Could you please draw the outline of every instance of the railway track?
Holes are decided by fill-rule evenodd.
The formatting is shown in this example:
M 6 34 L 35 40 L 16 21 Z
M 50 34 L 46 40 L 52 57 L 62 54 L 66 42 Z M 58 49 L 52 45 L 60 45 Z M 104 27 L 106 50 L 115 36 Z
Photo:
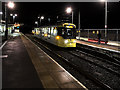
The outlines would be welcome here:
M 77 49 L 90 54 L 93 54 L 98 57 L 104 59 L 109 60 L 114 63 L 120 64 L 120 59 L 119 55 L 120 55 L 119 53 L 115 53 L 115 56 L 112 52 L 104 51 L 106 50 L 97 49 L 90 47 L 89 47 L 85 45 L 78 44 L 77 46 L 78 48 Z
M 46 46 L 41 43 L 35 39 L 34 38 L 34 42 L 41 46 L 50 52 L 54 55 L 56 56 L 66 63 L 68 64 L 66 65 L 68 65 L 74 69 L 74 70 L 78 70 L 76 71 L 78 72 L 86 77 L 91 80 L 98 85 L 103 88 L 112 90 L 112 88 L 108 85 L 103 82 L 95 77 L 91 74 L 89 74 L 89 73 L 85 71 L 77 65 L 71 62 L 70 60 L 55 52 Z M 111 72 L 113 73 L 113 72 L 119 76 L 119 74 L 115 72 L 110 69 L 107 69 L 105 66 L 104 69 L 106 69 Z M 74 53 L 74 54 L 70 52 L 68 53 L 71 54 L 75 56 L 76 58 L 76 56 L 79 57 L 78 55 Z M 94 63 L 96 65 L 94 62 L 92 62 L 88 61 L 93 64 Z M 58 52 L 60 50 L 56 51 Z M 97 65 L 99 66 L 98 63 Z M 81 59 L 83 59 L 82 57 Z M 116 63 L 115 65 L 117 65 Z M 101 66 L 100 65 L 100 67 L 101 67 Z M 103 68 L 103 67 L 102 66 L 102 68 Z
M 115 71 L 112 69 L 103 65 L 101 65 L 97 63 L 96 64 L 93 60 L 82 58 L 84 57 L 78 56 L 80 55 L 75 53 L 69 52 L 67 52 L 75 56 L 76 57 L 77 57 L 86 61 L 97 66 L 106 70 L 110 72 L 115 74 L 116 75 L 120 77 L 120 73 L 119 73 L 116 71 Z
M 68 52 L 71 53 L 73 55 L 77 56 L 78 57 L 83 59 L 85 59 L 85 58 L 83 58 L 83 56 L 82 57 L 80 56 L 82 54 L 84 55 L 84 57 L 88 56 L 87 57 L 92 57 L 92 59 L 94 59 L 94 60 L 85 60 L 90 62 L 93 63 L 96 62 L 95 65 L 97 63 L 105 64 L 107 67 L 105 67 L 103 66 L 103 68 L 106 68 L 106 70 L 111 71 L 111 72 L 114 72 L 115 74 L 120 75 L 119 73 L 120 73 L 119 68 L 120 68 L 120 64 L 114 62 L 112 62 L 108 60 L 101 57 L 97 57 L 97 56 L 87 53 L 85 51 L 81 51 L 77 49 L 73 51 Z M 112 69 L 112 67 L 114 67 L 112 71 L 109 68 L 111 68 Z M 114 69 L 119 71 L 118 72 L 117 71 L 114 72 Z M 76 52 L 76 53 L 73 52 Z M 102 67 L 102 66 L 99 66 Z M 76 54 L 76 53 L 78 53 Z M 109 69 L 109 70 L 108 70 Z
M 116 63 L 117 62 L 112 62 L 108 60 L 103 58 L 100 56 L 99 57 L 94 55 L 90 53 L 86 53 L 85 51 L 82 51 L 79 49 L 80 50 L 76 49 L 76 52 L 78 52 L 86 55 L 100 60 L 105 62 L 109 64 L 112 64 L 118 67 L 120 67 L 120 64 Z

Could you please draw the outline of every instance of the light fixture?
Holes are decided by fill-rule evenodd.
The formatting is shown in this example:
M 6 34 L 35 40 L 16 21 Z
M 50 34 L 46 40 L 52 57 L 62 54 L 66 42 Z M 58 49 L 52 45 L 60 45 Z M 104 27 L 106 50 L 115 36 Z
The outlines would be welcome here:
M 17 14 L 14 15 L 17 16 Z
M 0 12 L 1 16 L 3 13 L 4 12 Z
M 10 8 L 14 8 L 15 5 L 14 2 L 10 1 L 9 3 L 8 1 L 8 7 Z
M 71 13 L 72 11 L 71 7 L 68 7 L 66 10 L 67 13 Z
M 44 16 L 41 16 L 41 19 L 44 19 Z
M 10 14 L 10 16 L 13 16 L 13 14 Z

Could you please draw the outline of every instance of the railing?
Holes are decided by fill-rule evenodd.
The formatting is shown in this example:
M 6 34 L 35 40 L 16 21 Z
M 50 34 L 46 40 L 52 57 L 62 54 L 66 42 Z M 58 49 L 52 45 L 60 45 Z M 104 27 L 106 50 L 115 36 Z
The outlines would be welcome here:
M 79 38 L 80 37 L 93 39 L 97 39 L 98 38 L 98 34 L 100 31 L 101 35 L 101 39 L 104 40 L 105 40 L 105 29 L 79 29 L 81 30 L 76 29 L 77 31 L 77 37 Z M 109 40 L 112 41 L 120 41 L 120 29 L 107 29 L 107 37 L 106 37 L 109 42 Z

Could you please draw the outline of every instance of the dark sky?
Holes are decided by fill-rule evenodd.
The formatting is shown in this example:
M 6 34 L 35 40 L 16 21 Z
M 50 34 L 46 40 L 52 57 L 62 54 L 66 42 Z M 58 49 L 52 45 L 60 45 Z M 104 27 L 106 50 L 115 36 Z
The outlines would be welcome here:
M 51 23 L 55 22 L 57 16 L 61 17 L 68 16 L 65 11 L 66 7 L 71 6 L 73 8 L 74 16 L 74 25 L 75 23 L 77 27 L 78 25 L 78 13 L 80 9 L 81 17 L 81 28 L 104 28 L 105 12 L 105 6 L 103 2 L 85 2 L 86 3 L 80 2 L 62 2 L 64 3 L 60 2 L 34 2 L 36 3 L 30 2 L 17 2 L 16 1 L 14 10 L 10 10 L 9 8 L 9 13 L 17 13 L 18 15 L 18 17 L 16 19 L 17 22 L 23 23 L 28 26 L 33 27 L 35 26 L 34 22 L 38 20 L 37 18 L 39 14 L 44 16 L 45 18 L 46 19 L 42 21 L 42 24 L 46 24 L 49 17 L 51 18 Z M 116 3 L 110 2 L 108 4 L 108 28 L 120 28 L 120 3 Z M 71 17 L 70 14 L 69 17 Z

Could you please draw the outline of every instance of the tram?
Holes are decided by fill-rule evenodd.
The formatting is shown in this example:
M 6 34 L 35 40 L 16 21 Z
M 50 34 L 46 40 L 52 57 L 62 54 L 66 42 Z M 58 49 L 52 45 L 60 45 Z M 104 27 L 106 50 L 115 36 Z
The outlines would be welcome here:
M 43 26 L 38 28 L 34 28 L 34 30 L 32 30 L 32 33 L 39 38 L 45 41 L 60 47 L 76 47 L 76 25 L 75 25 L 71 23 L 64 23 L 60 24 L 51 26 Z

